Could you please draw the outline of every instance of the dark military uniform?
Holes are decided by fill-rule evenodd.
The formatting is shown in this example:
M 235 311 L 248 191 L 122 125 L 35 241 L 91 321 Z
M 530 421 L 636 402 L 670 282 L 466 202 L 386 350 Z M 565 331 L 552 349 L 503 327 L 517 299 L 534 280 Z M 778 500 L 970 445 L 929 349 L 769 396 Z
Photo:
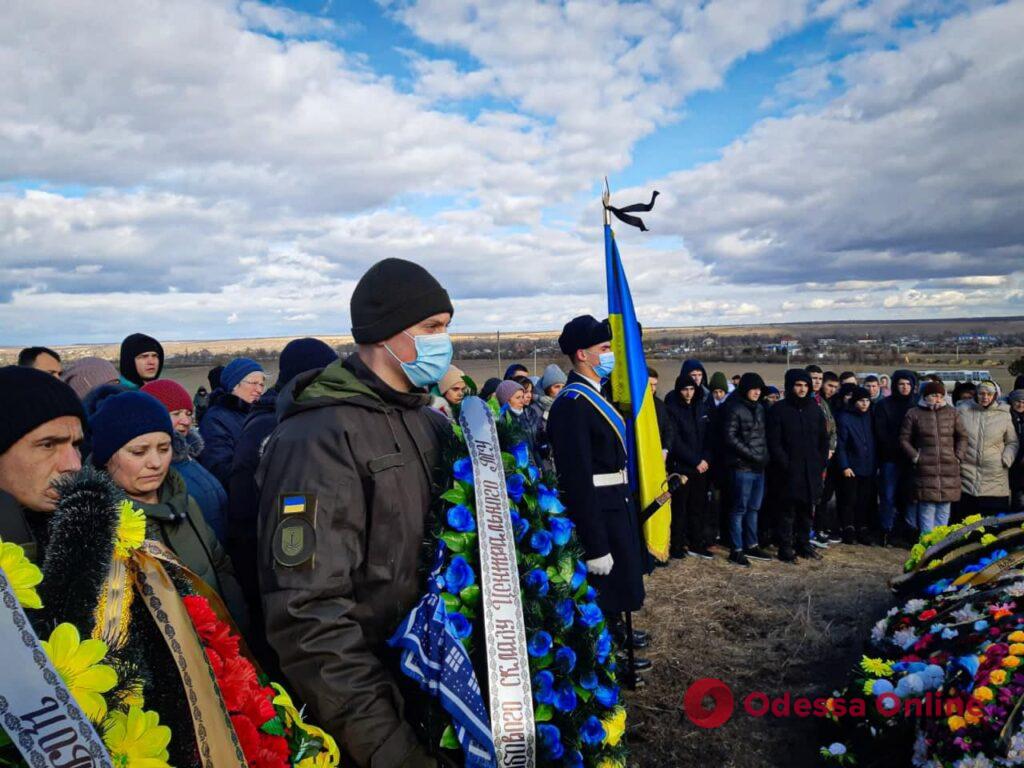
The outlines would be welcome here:
M 626 477 L 627 455 L 617 431 L 595 407 L 582 396 L 563 390 L 552 405 L 548 420 L 548 433 L 560 486 L 568 513 L 576 526 L 578 536 L 585 550 L 584 560 L 594 560 L 610 553 L 615 564 L 608 576 L 588 575 L 588 581 L 599 591 L 599 602 L 606 615 L 638 610 L 642 606 L 644 598 L 643 574 L 644 570 L 639 519 Z M 576 383 L 593 388 L 594 383 L 573 371 L 568 376 L 567 386 Z M 612 475 L 621 474 L 622 482 L 614 483 Z

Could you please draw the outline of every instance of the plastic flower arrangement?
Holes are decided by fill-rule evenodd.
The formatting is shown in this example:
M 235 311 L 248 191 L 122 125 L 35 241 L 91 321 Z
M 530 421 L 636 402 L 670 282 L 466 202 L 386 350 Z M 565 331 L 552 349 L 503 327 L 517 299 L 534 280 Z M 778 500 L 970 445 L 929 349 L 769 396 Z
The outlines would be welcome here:
M 580 558 L 582 551 L 558 493 L 555 476 L 542 473 L 532 461 L 527 444 L 515 424 L 490 401 L 497 420 L 521 585 L 534 706 L 539 766 L 601 766 L 615 768 L 625 765 L 626 753 L 622 740 L 626 719 L 617 681 L 613 643 L 593 588 L 586 582 L 586 568 Z M 442 541 L 442 598 L 454 632 L 472 655 L 478 679 L 487 679 L 481 610 L 478 543 L 472 466 L 459 427 L 447 452 L 451 473 L 436 518 L 432 548 Z M 447 725 L 438 738 L 442 748 L 460 749 L 446 713 L 437 705 L 437 718 Z M 452 751 L 452 758 L 458 763 L 460 755 Z
M 146 515 L 129 503 L 104 474 L 88 467 L 60 484 L 61 499 L 52 519 L 43 569 L 30 562 L 21 547 L 11 543 L 0 544 L 0 569 L 40 638 L 40 645 L 85 716 L 92 721 L 116 768 L 200 768 L 199 746 L 190 708 L 196 693 L 182 688 L 184 655 L 174 656 L 191 636 L 198 666 L 190 674 L 213 676 L 215 694 L 202 704 L 225 709 L 220 743 L 251 768 L 332 768 L 339 764 L 339 750 L 328 734 L 305 723 L 283 689 L 262 678 L 240 651 L 239 638 L 196 589 L 206 590 L 168 554 L 146 545 Z M 0 765 L 25 766 L 15 744 L 0 729 Z M 144 574 L 149 567 L 151 575 L 163 574 L 159 601 Z M 172 625 L 169 613 L 182 618 Z
M 1017 712 L 1024 697 L 1024 532 L 1019 515 L 984 519 L 977 516 L 922 537 L 913 549 L 904 574 L 892 581 L 900 601 L 871 631 L 870 652 L 862 658 L 844 693 L 848 698 L 867 698 L 867 718 L 849 718 L 835 724 L 842 734 L 840 755 L 830 751 L 836 744 L 821 750 L 823 762 L 841 762 L 859 753 L 866 755 L 912 753 L 912 765 L 933 768 L 962 768 L 1024 765 L 1024 727 Z M 879 713 L 879 703 L 893 715 Z

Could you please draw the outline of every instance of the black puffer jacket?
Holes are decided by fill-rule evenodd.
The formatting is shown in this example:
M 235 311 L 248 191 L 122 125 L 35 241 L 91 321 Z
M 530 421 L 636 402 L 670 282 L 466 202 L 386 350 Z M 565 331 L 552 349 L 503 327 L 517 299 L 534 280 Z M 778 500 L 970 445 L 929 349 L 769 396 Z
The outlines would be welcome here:
M 724 464 L 734 470 L 746 472 L 762 472 L 768 463 L 769 455 L 766 428 L 766 414 L 764 406 L 760 402 L 748 400 L 748 393 L 753 389 L 764 390 L 764 383 L 757 374 L 748 373 L 743 376 L 737 388 L 723 406 L 722 451 Z
M 829 438 L 824 414 L 810 395 L 798 399 L 792 389 L 796 381 L 804 381 L 810 390 L 810 379 L 807 373 L 798 369 L 792 369 L 786 372 L 786 397 L 770 409 L 768 417 L 768 442 L 773 463 L 779 471 L 782 495 L 785 500 L 812 504 L 817 502 L 821 494 L 823 483 L 823 474 L 828 460 Z

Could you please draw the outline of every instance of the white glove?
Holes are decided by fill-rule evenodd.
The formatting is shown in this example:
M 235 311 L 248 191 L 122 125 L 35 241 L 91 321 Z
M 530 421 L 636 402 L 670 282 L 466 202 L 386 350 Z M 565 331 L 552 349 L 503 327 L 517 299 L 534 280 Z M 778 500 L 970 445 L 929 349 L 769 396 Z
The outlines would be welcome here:
M 613 559 L 610 553 L 602 557 L 592 560 L 586 561 L 587 571 L 599 576 L 607 576 L 612 570 L 614 563 Z

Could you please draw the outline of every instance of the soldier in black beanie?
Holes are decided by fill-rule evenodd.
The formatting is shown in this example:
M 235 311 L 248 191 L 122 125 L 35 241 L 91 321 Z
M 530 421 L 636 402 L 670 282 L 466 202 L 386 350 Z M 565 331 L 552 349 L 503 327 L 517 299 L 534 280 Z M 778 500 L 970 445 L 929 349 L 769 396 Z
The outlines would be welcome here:
M 429 508 L 440 490 L 432 479 L 441 462 L 441 434 L 447 420 L 429 407 L 431 397 L 425 387 L 440 380 L 451 363 L 451 344 L 447 329 L 454 309 L 446 290 L 424 268 L 402 259 L 387 259 L 371 267 L 353 291 L 350 310 L 357 351 L 344 360 L 296 376 L 277 397 L 278 424 L 266 443 L 255 479 L 260 490 L 258 563 L 268 641 L 279 658 L 281 670 L 315 717 L 346 751 L 345 764 L 394 768 L 427 768 L 438 764 L 430 754 L 436 742 L 421 729 L 420 691 L 398 668 L 385 640 L 421 596 L 420 560 Z
M 164 350 L 162 346 L 156 339 L 141 333 L 135 333 L 126 337 L 122 342 L 120 350 L 120 364 L 121 384 L 130 389 L 138 389 L 146 383 L 160 377 L 164 363 Z
M 50 514 L 56 508 L 58 497 L 52 483 L 67 473 L 77 472 L 82 466 L 78 448 L 83 436 L 84 411 L 78 398 L 69 386 L 53 376 L 33 368 L 10 366 L 0 369 L 0 398 L 6 404 L 0 413 L 0 539 L 24 546 L 30 559 L 40 563 Z

